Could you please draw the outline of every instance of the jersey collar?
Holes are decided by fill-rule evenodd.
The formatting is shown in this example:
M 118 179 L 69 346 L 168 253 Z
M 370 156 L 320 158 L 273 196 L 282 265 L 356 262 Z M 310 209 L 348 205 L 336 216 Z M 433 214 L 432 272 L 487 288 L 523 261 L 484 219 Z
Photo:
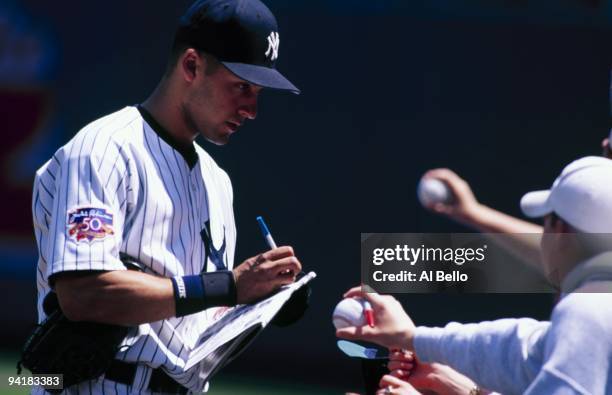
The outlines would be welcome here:
M 139 104 L 136 107 L 143 118 L 158 136 L 174 149 L 181 154 L 189 166 L 192 170 L 198 160 L 198 156 L 193 144 L 186 145 L 180 143 L 164 128 L 158 123 L 155 119 L 143 106 Z

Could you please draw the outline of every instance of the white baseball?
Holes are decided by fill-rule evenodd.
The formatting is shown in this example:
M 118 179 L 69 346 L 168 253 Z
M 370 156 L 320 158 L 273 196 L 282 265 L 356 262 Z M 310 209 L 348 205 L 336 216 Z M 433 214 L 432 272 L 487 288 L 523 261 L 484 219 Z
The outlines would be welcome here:
M 446 183 L 436 178 L 421 178 L 417 188 L 417 193 L 419 200 L 423 206 L 428 206 L 437 203 L 450 203 L 453 199 L 453 195 L 450 189 Z
M 363 326 L 367 323 L 364 314 L 364 308 L 363 299 L 359 298 L 345 298 L 336 305 L 332 316 L 332 320 L 335 327 L 337 329 L 353 326 Z

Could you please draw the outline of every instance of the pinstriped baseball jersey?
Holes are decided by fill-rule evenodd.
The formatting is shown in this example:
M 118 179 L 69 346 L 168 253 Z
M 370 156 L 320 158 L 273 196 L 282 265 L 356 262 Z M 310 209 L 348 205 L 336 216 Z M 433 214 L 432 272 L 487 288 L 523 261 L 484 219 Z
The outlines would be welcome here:
M 194 162 L 190 164 L 173 146 L 171 141 L 145 121 L 136 107 L 127 107 L 86 126 L 37 171 L 33 191 L 33 211 L 35 234 L 39 251 L 37 279 L 39 322 L 44 319 L 43 301 L 51 288 L 50 277 L 60 272 L 80 270 L 127 270 L 119 258 L 120 252 L 135 258 L 144 266 L 145 272 L 167 277 L 187 275 L 216 270 L 222 265 L 231 270 L 233 264 L 236 236 L 232 205 L 233 196 L 229 177 L 200 146 L 194 143 Z M 199 334 L 210 325 L 215 310 L 210 309 L 200 313 L 141 325 L 131 330 L 116 358 L 125 362 L 140 362 L 132 388 L 101 379 L 72 387 L 68 392 L 116 393 L 124 393 L 129 390 L 145 394 L 152 368 L 162 367 L 174 380 L 195 391 L 202 391 L 205 384 L 198 374 L 200 366 L 184 371 L 186 359 Z M 201 235 L 204 228 L 212 241 L 211 249 L 221 257 L 213 263 Z

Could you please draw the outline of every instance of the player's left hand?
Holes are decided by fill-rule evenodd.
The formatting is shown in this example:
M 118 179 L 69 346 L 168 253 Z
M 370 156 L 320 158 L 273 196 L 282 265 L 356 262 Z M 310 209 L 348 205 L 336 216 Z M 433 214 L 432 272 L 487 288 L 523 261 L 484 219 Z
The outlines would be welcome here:
M 358 297 L 366 299 L 370 302 L 374 311 L 375 326 L 371 327 L 367 325 L 356 327 L 348 327 L 336 330 L 336 335 L 341 338 L 352 340 L 362 340 L 375 343 L 390 349 L 413 349 L 413 341 L 415 329 L 415 325 L 406 313 L 399 302 L 394 297 L 387 295 L 381 295 L 376 293 L 364 292 L 360 286 L 351 289 L 344 294 L 344 298 L 353 297 Z
M 405 381 L 399 379 L 391 375 L 384 375 L 381 379 L 379 384 L 380 388 L 376 393 L 376 395 L 384 395 L 388 394 L 403 395 L 421 395 L 421 393 L 415 389 L 412 385 Z
M 311 289 L 310 284 L 307 283 L 293 293 L 287 302 L 283 306 L 281 309 L 271 321 L 272 324 L 279 327 L 283 327 L 291 325 L 299 321 L 304 315 L 309 306 L 309 302 L 311 293 Z M 299 280 L 303 274 L 303 272 L 297 276 L 297 280 Z

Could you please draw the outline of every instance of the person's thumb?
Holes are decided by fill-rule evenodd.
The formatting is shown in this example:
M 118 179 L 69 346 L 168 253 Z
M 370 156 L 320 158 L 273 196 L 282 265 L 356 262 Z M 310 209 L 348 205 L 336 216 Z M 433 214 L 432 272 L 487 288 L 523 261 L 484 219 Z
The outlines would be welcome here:
M 368 326 L 350 326 L 352 327 L 347 327 L 336 330 L 336 336 L 340 338 L 351 340 L 368 340 L 373 336 L 372 332 L 372 328 Z
M 413 394 L 416 395 L 421 393 L 415 389 L 412 385 L 405 381 L 391 375 L 387 374 L 382 377 L 379 383 L 379 387 L 382 388 L 388 387 L 399 388 L 401 394 L 409 395 Z

